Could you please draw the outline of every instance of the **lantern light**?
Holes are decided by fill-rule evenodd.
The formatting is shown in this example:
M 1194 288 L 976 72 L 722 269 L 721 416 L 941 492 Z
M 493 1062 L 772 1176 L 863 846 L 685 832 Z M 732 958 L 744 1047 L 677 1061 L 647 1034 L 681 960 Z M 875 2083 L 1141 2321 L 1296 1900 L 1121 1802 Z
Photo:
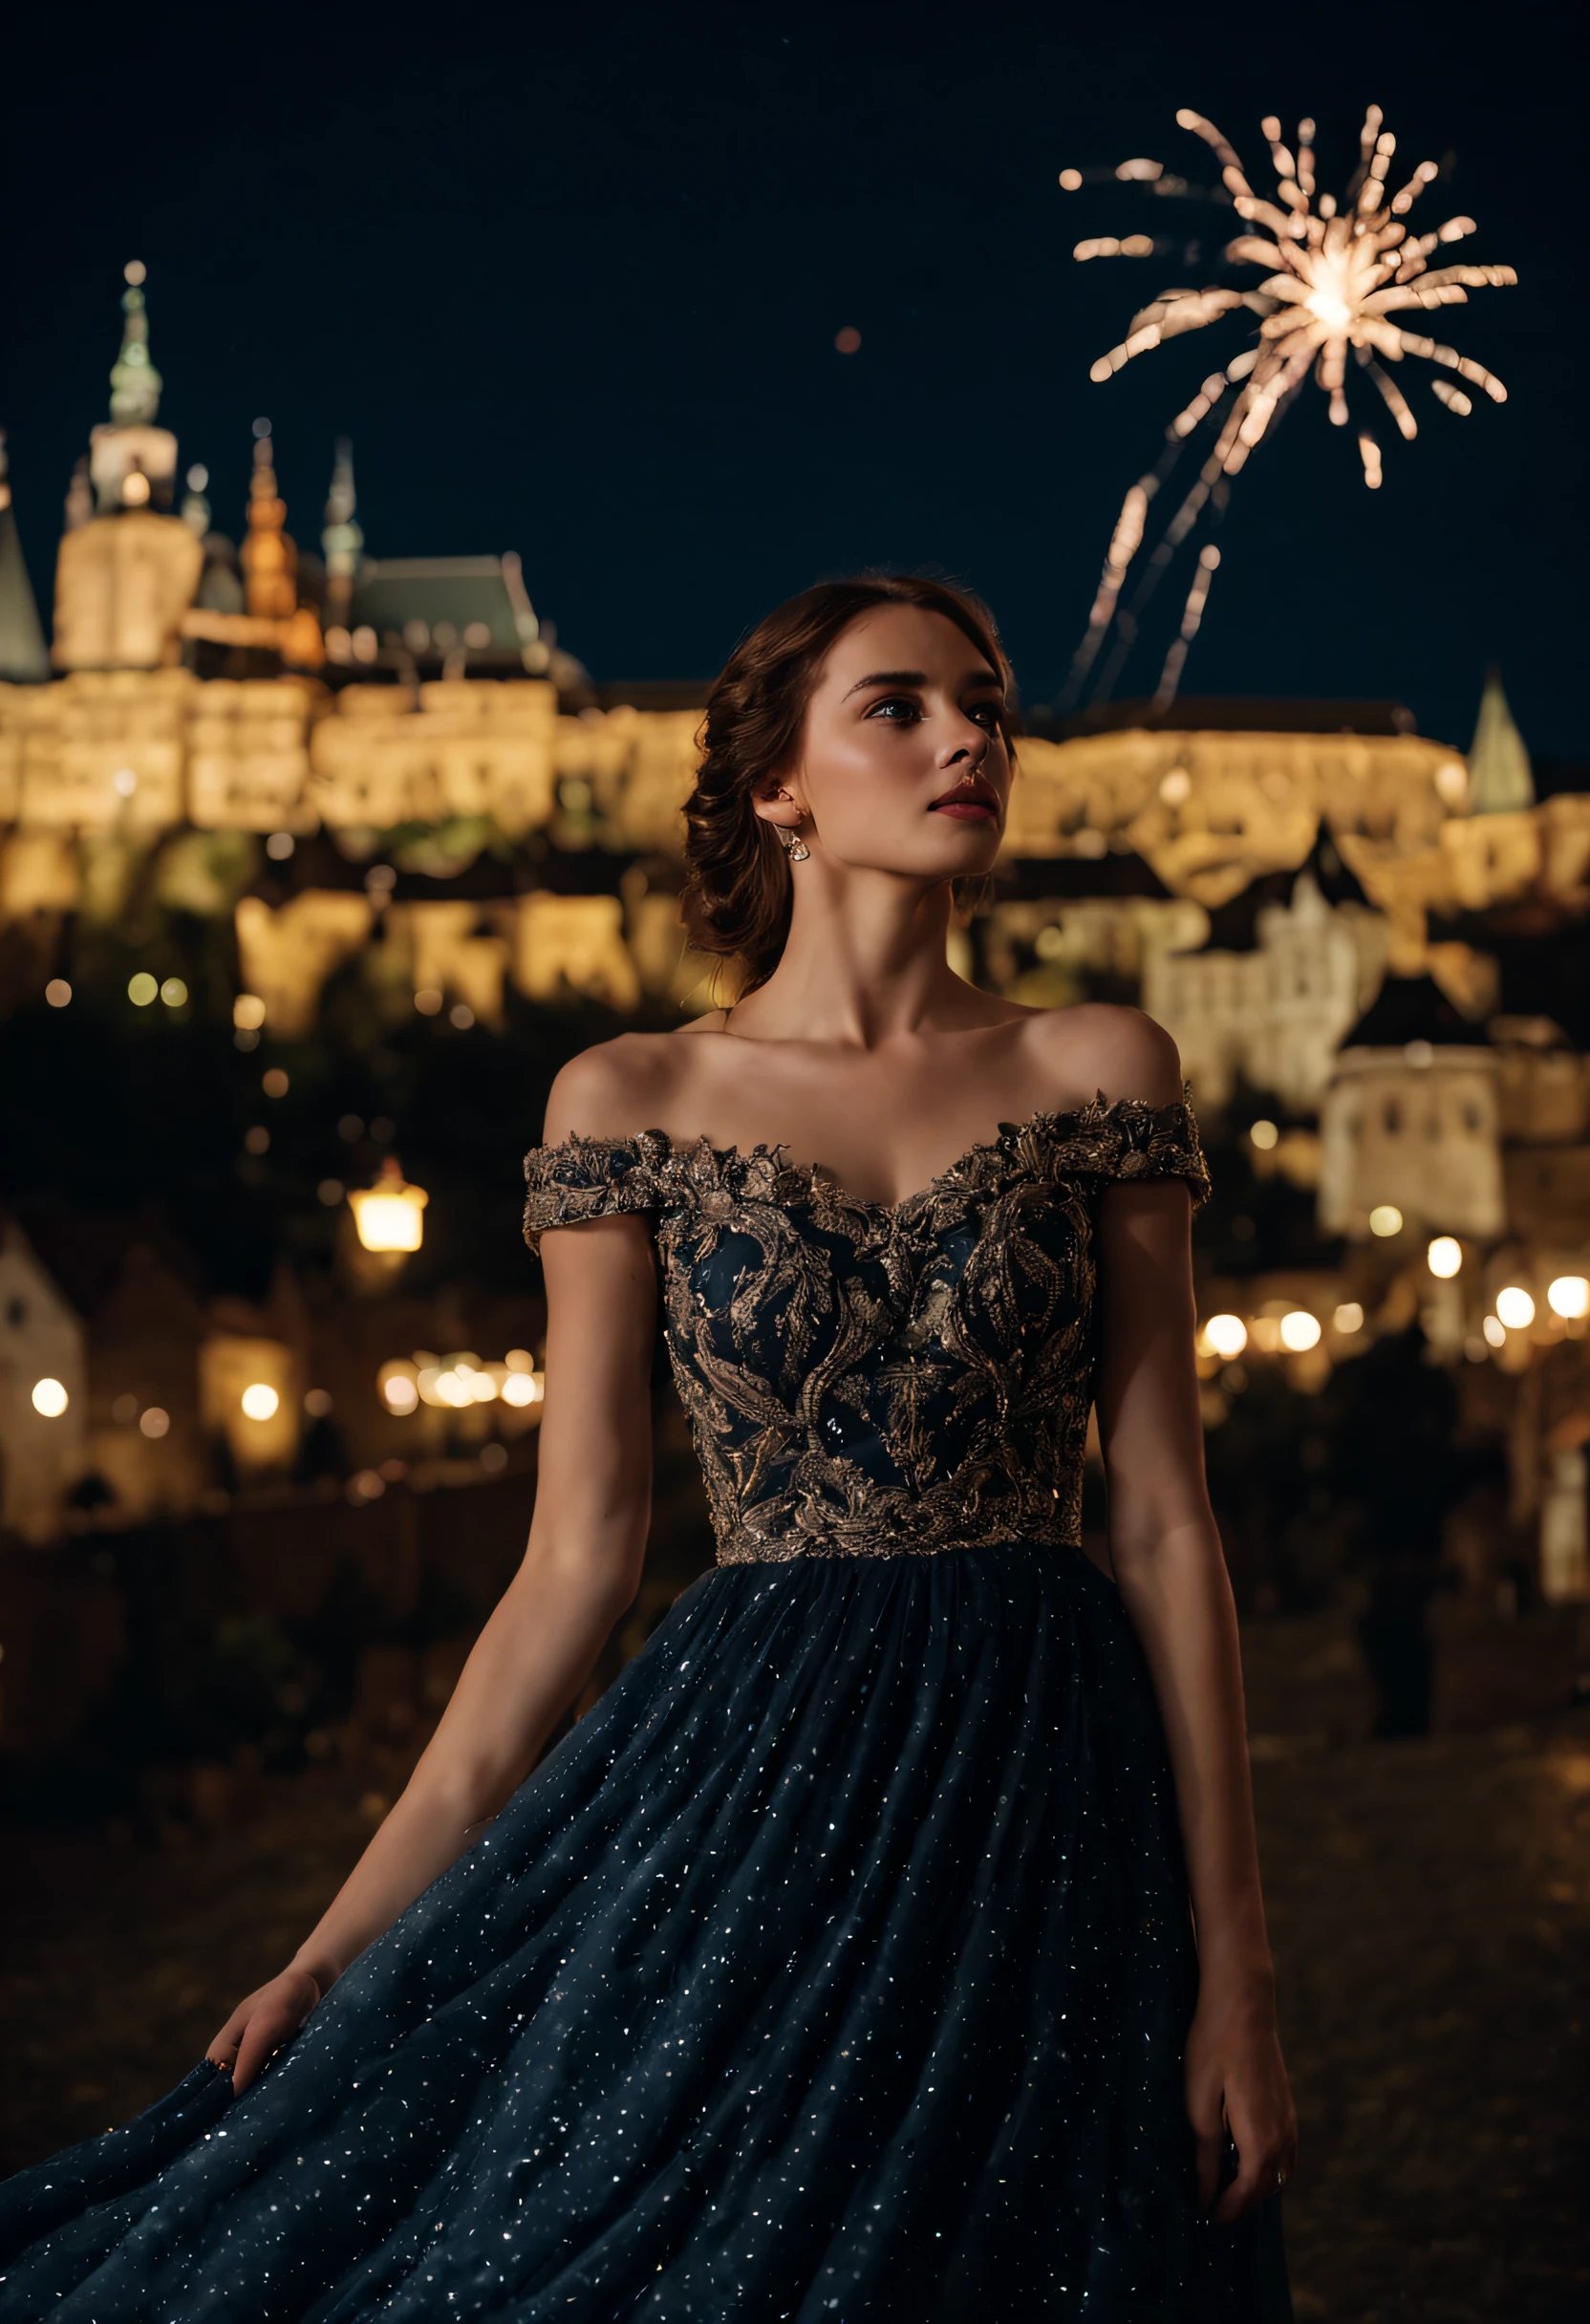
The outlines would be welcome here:
M 422 1212 L 429 1198 L 424 1189 L 406 1183 L 396 1156 L 385 1158 L 374 1188 L 351 1191 L 348 1197 L 360 1243 L 368 1251 L 401 1255 L 419 1250 L 422 1239 Z

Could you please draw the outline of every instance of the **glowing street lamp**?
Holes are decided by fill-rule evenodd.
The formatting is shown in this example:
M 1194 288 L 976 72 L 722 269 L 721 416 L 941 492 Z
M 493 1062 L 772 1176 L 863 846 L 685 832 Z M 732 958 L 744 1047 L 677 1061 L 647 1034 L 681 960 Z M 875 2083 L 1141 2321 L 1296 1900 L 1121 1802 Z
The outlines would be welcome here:
M 404 1181 L 397 1157 L 386 1157 L 374 1188 L 351 1191 L 348 1196 L 359 1241 L 366 1250 L 379 1254 L 408 1254 L 419 1249 L 422 1239 L 422 1212 L 429 1199 L 426 1191 Z

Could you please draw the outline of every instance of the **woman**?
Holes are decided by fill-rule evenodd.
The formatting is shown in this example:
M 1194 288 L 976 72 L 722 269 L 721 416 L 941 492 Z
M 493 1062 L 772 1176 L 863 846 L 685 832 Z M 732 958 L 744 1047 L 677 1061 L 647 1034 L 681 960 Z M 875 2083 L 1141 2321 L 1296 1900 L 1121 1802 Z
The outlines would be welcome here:
M 1170 1040 L 1130 1009 L 1026 1010 L 966 985 L 946 965 L 954 883 L 991 871 L 1015 774 L 1006 658 L 977 602 L 928 581 L 869 578 L 807 591 L 750 635 L 714 689 L 689 822 L 687 918 L 698 945 L 740 961 L 741 999 L 675 1036 L 629 1035 L 579 1057 L 559 1076 L 526 1179 L 550 1306 L 539 1496 L 528 1548 L 408 1787 L 295 1961 L 233 2012 L 203 2065 L 147 2116 L 13 2182 L 1 2317 L 135 2319 L 752 2319 L 1220 2324 L 1286 2313 L 1272 2198 L 1292 2169 L 1294 2136 L 1257 1873 L 1233 1607 L 1202 1479 L 1188 1233 L 1205 1173 Z M 720 1555 L 586 1720 L 538 1767 L 540 1753 L 637 1586 L 649 1518 L 648 1380 L 659 1297 L 668 1348 L 703 1464 Z M 1095 1401 L 1109 1486 L 1111 1582 L 1078 1547 L 1084 1437 Z

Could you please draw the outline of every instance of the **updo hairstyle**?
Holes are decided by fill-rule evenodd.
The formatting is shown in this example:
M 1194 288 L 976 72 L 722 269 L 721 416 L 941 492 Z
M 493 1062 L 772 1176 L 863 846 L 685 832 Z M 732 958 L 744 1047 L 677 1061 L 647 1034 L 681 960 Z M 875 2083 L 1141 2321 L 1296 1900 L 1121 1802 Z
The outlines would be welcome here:
M 699 740 L 705 754 L 685 810 L 687 878 L 680 908 L 690 941 L 698 951 L 741 963 L 741 996 L 766 981 L 782 955 L 790 925 L 793 872 L 773 827 L 756 814 L 753 802 L 768 779 L 785 769 L 796 754 L 807 707 L 828 651 L 856 617 L 892 603 L 918 607 L 954 622 L 1011 689 L 1012 674 L 991 613 L 977 597 L 929 578 L 868 574 L 815 586 L 787 600 L 763 618 L 737 647 L 711 691 Z M 1007 745 L 1013 743 L 1014 726 L 1000 719 Z

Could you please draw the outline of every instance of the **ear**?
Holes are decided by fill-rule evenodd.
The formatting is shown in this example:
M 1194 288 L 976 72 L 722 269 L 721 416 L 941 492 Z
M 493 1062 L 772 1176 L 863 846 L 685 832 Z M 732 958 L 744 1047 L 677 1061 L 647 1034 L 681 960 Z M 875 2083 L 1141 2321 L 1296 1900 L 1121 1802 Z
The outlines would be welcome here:
M 793 830 L 803 820 L 806 810 L 792 788 L 774 778 L 751 794 L 753 808 L 760 820 Z

